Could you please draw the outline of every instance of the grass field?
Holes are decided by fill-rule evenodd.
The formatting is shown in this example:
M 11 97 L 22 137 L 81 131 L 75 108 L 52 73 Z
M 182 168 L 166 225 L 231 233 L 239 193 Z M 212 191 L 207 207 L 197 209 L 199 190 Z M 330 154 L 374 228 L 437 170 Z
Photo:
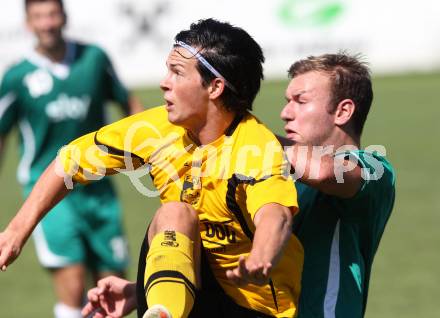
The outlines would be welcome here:
M 386 77 L 374 78 L 375 100 L 364 133 L 363 146 L 378 144 L 385 146 L 389 158 L 397 170 L 397 201 L 374 263 L 367 318 L 431 318 L 440 317 L 440 310 L 436 305 L 440 290 L 440 233 L 440 180 L 437 168 L 439 152 L 435 145 L 436 138 L 440 137 L 439 119 L 440 83 L 440 74 Z M 47 272 L 39 268 L 32 244 L 28 242 L 17 262 L 4 273 L 0 273 L 0 318 L 51 317 L 54 298 Z M 128 274 L 131 279 L 135 276 L 138 248 L 152 211 L 158 206 L 158 200 L 146 198 L 138 194 L 125 177 L 115 176 L 125 213 L 125 220 L 133 261 Z M 7 222 L 16 211 L 21 201 L 20 191 L 15 178 L 15 167 L 18 159 L 15 136 L 9 142 L 0 175 L 0 229 L 4 228 Z M 255 113 L 275 131 L 281 133 L 282 124 L 278 116 L 284 101 L 283 95 L 286 82 L 269 82 L 264 85 L 255 105 Z M 137 92 L 146 106 L 161 104 L 161 93 L 155 89 L 142 89 Z

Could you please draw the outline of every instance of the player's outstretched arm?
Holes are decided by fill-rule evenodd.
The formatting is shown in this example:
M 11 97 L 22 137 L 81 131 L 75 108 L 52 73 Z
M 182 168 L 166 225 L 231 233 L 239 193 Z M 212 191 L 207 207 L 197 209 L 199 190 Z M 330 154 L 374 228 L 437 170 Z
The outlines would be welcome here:
M 357 164 L 343 158 L 335 159 L 334 153 L 327 151 L 325 147 L 295 144 L 292 140 L 276 135 L 277 138 L 285 150 L 292 168 L 292 172 L 296 174 L 295 178 L 306 184 L 327 194 L 333 195 L 344 198 L 349 198 L 355 195 L 361 187 L 362 183 L 361 169 Z
M 254 218 L 254 223 L 256 227 L 252 248 L 248 257 L 240 257 L 238 267 L 232 270 L 227 270 L 227 277 L 238 285 L 242 285 L 250 283 L 260 285 L 268 284 L 272 268 L 277 264 L 282 254 L 283 248 L 290 237 L 293 216 L 291 210 L 287 207 L 274 203 L 269 203 L 260 208 Z
M 5 271 L 7 266 L 13 262 L 18 256 L 22 248 L 35 227 L 45 214 L 71 191 L 66 188 L 63 176 L 59 176 L 56 172 L 56 164 L 55 159 L 48 167 L 38 180 L 31 193 L 15 216 L 10 222 L 4 231 L 0 233 L 0 270 Z
M 302 182 L 327 194 L 333 195 L 344 198 L 349 198 L 354 196 L 358 191 L 362 184 L 361 168 L 354 162 L 341 156 L 336 157 L 332 151 L 328 151 L 325 147 L 318 147 L 296 144 L 287 149 L 287 155 L 298 179 Z
M 98 281 L 97 287 L 90 289 L 87 294 L 88 303 L 84 307 L 81 314 L 85 317 L 102 318 L 120 318 L 129 314 L 137 307 L 136 298 L 136 284 L 133 282 L 113 276 L 109 276 Z

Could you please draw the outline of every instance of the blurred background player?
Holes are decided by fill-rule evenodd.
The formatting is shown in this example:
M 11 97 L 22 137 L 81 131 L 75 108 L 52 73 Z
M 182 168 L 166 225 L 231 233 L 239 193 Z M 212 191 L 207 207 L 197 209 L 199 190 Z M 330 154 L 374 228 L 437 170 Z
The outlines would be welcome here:
M 290 157 L 292 165 L 299 178 L 296 184 L 300 210 L 294 221 L 294 232 L 303 244 L 305 256 L 298 318 L 322 317 L 361 318 L 365 313 L 372 262 L 393 206 L 395 197 L 395 172 L 385 157 L 373 151 L 360 150 L 362 132 L 373 98 L 369 68 L 357 58 L 344 54 L 328 54 L 296 61 L 288 71 L 291 80 L 285 92 L 287 103 L 281 114 L 288 140 L 294 143 Z
M 10 68 L 5 74 L 0 87 L 0 155 L 3 148 L 6 136 L 13 126 L 18 125 L 20 132 L 21 160 L 18 166 L 18 180 L 23 185 L 24 195 L 28 195 L 39 176 L 54 158 L 61 147 L 76 137 L 97 129 L 105 123 L 105 101 L 110 100 L 117 102 L 127 115 L 142 110 L 140 103 L 130 95 L 119 81 L 107 55 L 98 47 L 67 40 L 62 36 L 67 17 L 61 0 L 25 0 L 27 28 L 35 35 L 37 43 L 34 49 L 19 63 Z M 54 307 L 55 318 L 81 317 L 80 310 L 83 299 L 86 268 L 90 268 L 95 279 L 111 273 L 121 275 L 127 264 L 127 249 L 122 229 L 120 208 L 112 184 L 106 179 L 92 185 L 75 189 L 70 197 L 58 205 L 35 229 L 34 237 L 38 258 L 43 266 L 50 269 L 58 302 Z

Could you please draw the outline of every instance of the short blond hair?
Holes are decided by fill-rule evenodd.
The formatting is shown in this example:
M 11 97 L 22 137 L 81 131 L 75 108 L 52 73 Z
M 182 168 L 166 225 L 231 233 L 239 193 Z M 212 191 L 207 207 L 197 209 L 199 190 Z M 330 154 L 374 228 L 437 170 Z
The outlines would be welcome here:
M 363 62 L 360 55 L 350 55 L 344 52 L 334 54 L 327 54 L 316 56 L 310 56 L 305 59 L 300 60 L 291 65 L 288 71 L 289 78 L 292 78 L 313 71 L 324 73 L 330 77 L 331 100 L 328 110 L 333 111 L 338 103 L 344 99 L 352 99 L 355 105 L 355 110 L 350 122 L 354 131 L 357 135 L 361 135 L 365 122 L 373 100 L 373 95 L 370 70 L 367 63 Z

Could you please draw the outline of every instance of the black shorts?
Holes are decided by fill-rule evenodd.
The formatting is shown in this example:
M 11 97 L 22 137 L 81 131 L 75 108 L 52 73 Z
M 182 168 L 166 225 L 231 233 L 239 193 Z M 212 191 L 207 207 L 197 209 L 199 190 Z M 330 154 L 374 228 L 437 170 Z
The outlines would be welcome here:
M 196 291 L 195 303 L 191 312 L 188 318 L 230 318 L 234 317 L 247 318 L 266 318 L 273 317 L 238 305 L 226 294 L 218 283 L 213 274 L 208 263 L 204 249 L 202 247 L 201 267 L 202 285 L 202 289 Z M 148 308 L 146 302 L 145 297 L 144 276 L 146 264 L 146 258 L 149 248 L 147 235 L 145 235 L 141 248 L 139 257 L 137 279 L 137 308 L 138 318 L 142 318 L 143 315 Z

